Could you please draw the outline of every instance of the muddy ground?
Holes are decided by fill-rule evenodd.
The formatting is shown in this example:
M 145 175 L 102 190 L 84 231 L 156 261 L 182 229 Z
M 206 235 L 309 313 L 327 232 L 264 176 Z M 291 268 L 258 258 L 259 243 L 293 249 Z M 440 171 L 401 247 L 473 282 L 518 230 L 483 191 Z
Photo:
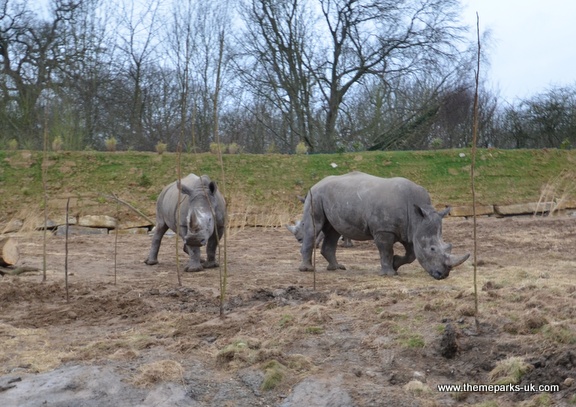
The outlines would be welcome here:
M 550 218 L 486 218 L 478 220 L 478 286 L 479 312 L 476 318 L 472 260 L 452 271 L 448 279 L 436 282 L 416 262 L 400 269 L 398 278 L 378 277 L 378 253 L 372 242 L 356 242 L 353 248 L 338 248 L 339 261 L 349 268 L 344 271 L 325 271 L 326 261 L 317 253 L 317 274 L 299 272 L 299 245 L 285 228 L 248 228 L 231 230 L 226 240 L 227 290 L 223 311 L 225 317 L 220 317 L 220 270 L 182 274 L 179 286 L 176 268 L 176 246 L 174 238 L 164 238 L 157 266 L 144 265 L 151 238 L 145 235 L 118 235 L 115 277 L 115 235 L 69 237 L 69 302 L 64 285 L 65 238 L 51 235 L 47 245 L 47 281 L 43 283 L 40 271 L 0 277 L 0 401 L 1 406 L 332 406 L 447 406 L 454 405 L 515 406 L 576 405 L 576 217 Z M 559 392 L 488 392 L 440 393 L 436 385 L 447 384 L 506 382 L 495 368 L 513 357 L 519 357 L 525 367 L 517 380 L 521 386 L 558 384 Z M 448 219 L 444 225 L 444 239 L 454 244 L 453 253 L 473 252 L 472 221 Z M 17 236 L 22 265 L 42 268 L 42 236 L 32 234 Z

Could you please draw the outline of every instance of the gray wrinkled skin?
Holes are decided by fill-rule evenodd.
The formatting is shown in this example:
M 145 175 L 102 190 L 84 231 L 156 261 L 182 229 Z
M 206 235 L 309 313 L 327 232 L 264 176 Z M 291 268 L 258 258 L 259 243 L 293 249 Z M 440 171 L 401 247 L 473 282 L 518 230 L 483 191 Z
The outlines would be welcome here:
M 355 240 L 374 240 L 380 254 L 381 264 L 380 275 L 396 275 L 399 267 L 412 262 L 417 259 L 423 268 L 434 278 L 439 280 L 448 277 L 450 270 L 468 259 L 469 254 L 459 257 L 451 255 L 451 245 L 444 243 L 442 239 L 442 218 L 448 214 L 449 208 L 441 212 L 436 212 L 431 203 L 430 197 L 424 188 L 404 178 L 381 178 L 359 172 L 352 172 L 346 175 L 326 177 L 312 187 L 306 198 L 303 218 L 301 226 L 303 234 L 301 252 L 302 256 L 301 271 L 313 271 L 311 260 L 313 245 L 320 231 L 324 233 L 321 253 L 328 262 L 328 270 L 345 269 L 336 259 L 336 248 L 339 237 L 343 235 Z M 400 242 L 405 248 L 406 252 L 404 256 L 394 255 L 393 246 L 395 242 Z
M 206 175 L 199 177 L 194 174 L 190 174 L 181 180 L 180 226 L 179 233 L 184 242 L 183 250 L 189 254 L 190 260 L 184 271 L 193 272 L 205 269 L 219 266 L 216 260 L 216 249 L 225 231 L 226 209 L 225 200 L 214 182 Z M 162 238 L 168 229 L 177 232 L 177 205 L 179 193 L 179 186 L 176 180 L 164 188 L 158 198 L 156 210 L 156 225 L 149 254 L 144 263 L 152 265 L 159 263 L 157 258 Z M 200 247 L 206 245 L 206 261 L 202 263 L 200 257 Z

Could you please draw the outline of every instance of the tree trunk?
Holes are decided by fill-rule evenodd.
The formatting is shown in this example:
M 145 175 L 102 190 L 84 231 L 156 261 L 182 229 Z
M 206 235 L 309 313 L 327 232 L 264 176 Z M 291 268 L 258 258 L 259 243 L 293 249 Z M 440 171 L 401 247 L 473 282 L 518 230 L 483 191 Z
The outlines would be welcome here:
M 0 237 L 0 266 L 11 266 L 16 264 L 19 258 L 18 248 L 15 241 L 8 237 Z

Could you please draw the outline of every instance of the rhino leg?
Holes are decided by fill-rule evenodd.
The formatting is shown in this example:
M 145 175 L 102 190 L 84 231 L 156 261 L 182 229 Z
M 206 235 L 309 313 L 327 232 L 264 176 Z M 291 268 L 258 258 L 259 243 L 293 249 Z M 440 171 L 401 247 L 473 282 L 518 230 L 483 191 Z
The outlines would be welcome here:
M 157 258 L 162 239 L 168 228 L 167 224 L 158 222 L 153 235 L 152 240 L 150 251 L 148 256 L 144 263 L 148 265 L 154 265 L 159 263 Z
M 340 234 L 330 226 L 325 229 L 325 235 L 324 240 L 322 246 L 321 253 L 328 262 L 327 270 L 335 270 L 339 269 L 346 270 L 345 266 L 338 264 L 336 257 L 337 244 L 340 237 Z
M 393 276 L 398 274 L 396 270 L 393 266 L 394 262 L 393 246 L 396 239 L 393 233 L 380 233 L 374 236 L 374 240 L 377 247 L 379 251 L 381 262 L 381 270 L 379 274 L 383 276 L 385 275 L 389 276 Z
M 324 238 L 325 237 L 323 232 L 321 230 L 320 232 L 316 238 L 315 243 L 316 248 L 319 248 Z
M 195 247 L 187 246 L 185 251 L 189 254 L 190 258 L 188 265 L 185 267 L 184 271 L 189 272 L 195 272 L 202 271 L 203 267 L 200 261 L 200 247 Z
M 413 246 L 413 244 L 409 243 L 402 243 L 404 247 L 406 252 L 404 256 L 394 255 L 393 260 L 393 267 L 396 272 L 401 265 L 412 263 L 416 258 Z
M 224 228 L 218 227 L 218 236 L 215 233 L 210 237 L 206 247 L 206 252 L 207 258 L 203 265 L 204 268 L 216 268 L 220 266 L 216 260 L 216 253 L 218 245 L 218 237 L 220 237 L 221 238 L 224 232 Z
M 312 255 L 314 247 L 318 240 L 322 235 L 322 231 L 325 220 L 322 213 L 318 214 L 312 219 L 311 215 L 306 213 L 306 208 L 305 210 L 302 227 L 303 227 L 303 235 L 301 249 L 302 261 L 299 270 L 302 271 L 314 271 L 314 267 L 312 264 Z
M 302 261 L 299 267 L 299 271 L 314 271 L 314 267 L 312 264 L 312 256 L 314 247 L 316 243 L 316 238 L 313 236 L 308 237 L 304 236 L 300 251 L 302 256 Z

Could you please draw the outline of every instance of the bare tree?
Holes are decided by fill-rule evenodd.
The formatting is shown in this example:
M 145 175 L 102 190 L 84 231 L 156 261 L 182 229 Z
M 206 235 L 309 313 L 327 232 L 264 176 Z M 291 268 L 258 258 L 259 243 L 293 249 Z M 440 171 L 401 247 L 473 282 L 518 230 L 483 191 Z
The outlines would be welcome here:
M 154 86 L 155 82 L 150 74 L 151 69 L 155 64 L 156 49 L 158 45 L 158 35 L 159 0 L 147 0 L 143 3 L 138 3 L 134 0 L 126 2 L 121 2 L 118 6 L 120 11 L 117 29 L 118 33 L 118 50 L 115 62 L 119 80 L 123 83 L 119 90 L 123 88 L 128 94 L 118 94 L 115 106 L 120 107 L 124 105 L 128 107 L 124 123 L 126 127 L 122 134 L 112 136 L 123 138 L 121 142 L 127 146 L 148 149 L 152 148 L 152 144 L 145 134 L 144 120 L 145 112 L 149 104 L 149 87 Z
M 315 141 L 309 140 L 309 145 L 318 151 L 333 151 L 347 134 L 338 134 L 338 118 L 348 93 L 370 77 L 378 77 L 390 84 L 398 77 L 422 75 L 433 69 L 444 69 L 445 62 L 459 53 L 457 45 L 464 28 L 458 25 L 459 2 L 455 0 L 251 0 L 250 13 L 244 12 L 248 34 L 246 38 L 250 45 L 244 48 L 254 55 L 261 66 L 260 75 L 250 79 L 266 85 L 260 88 L 273 90 L 274 104 L 287 112 L 294 106 L 312 116 L 309 112 L 320 105 L 324 124 Z
M 255 0 L 243 10 L 246 21 L 246 31 L 241 43 L 244 53 L 250 56 L 251 61 L 242 71 L 244 82 L 250 86 L 259 98 L 265 99 L 282 113 L 285 129 L 276 141 L 283 143 L 288 151 L 293 151 L 299 141 L 305 142 L 311 149 L 315 149 L 315 118 L 312 110 L 314 102 L 313 95 L 315 85 L 308 58 L 311 50 L 314 20 L 310 18 L 310 14 L 305 1 L 299 0 Z
M 323 151 L 328 151 L 336 142 L 337 119 L 341 105 L 348 91 L 367 76 L 376 75 L 388 81 L 395 77 L 412 75 L 428 71 L 432 67 L 443 63 L 446 59 L 459 53 L 456 44 L 463 29 L 457 25 L 458 2 L 454 0 L 385 0 L 369 1 L 347 0 L 320 0 L 322 13 L 330 44 L 323 51 L 318 60 L 318 67 L 315 72 L 322 85 L 321 89 L 325 103 L 324 108 L 326 112 L 324 133 L 320 144 Z
M 49 18 L 45 20 L 40 19 L 22 3 L 1 0 L 0 5 L 0 76 L 0 96 L 2 103 L 3 123 L 7 131 L 15 136 L 21 144 L 27 144 L 31 147 L 40 147 L 42 138 L 39 124 L 42 123 L 39 102 L 42 96 L 49 100 L 51 96 L 48 92 L 61 85 L 57 80 L 61 79 L 61 72 L 66 71 L 68 64 L 80 56 L 75 49 L 66 48 L 63 26 L 74 19 L 79 9 L 79 2 L 68 0 L 54 0 Z

